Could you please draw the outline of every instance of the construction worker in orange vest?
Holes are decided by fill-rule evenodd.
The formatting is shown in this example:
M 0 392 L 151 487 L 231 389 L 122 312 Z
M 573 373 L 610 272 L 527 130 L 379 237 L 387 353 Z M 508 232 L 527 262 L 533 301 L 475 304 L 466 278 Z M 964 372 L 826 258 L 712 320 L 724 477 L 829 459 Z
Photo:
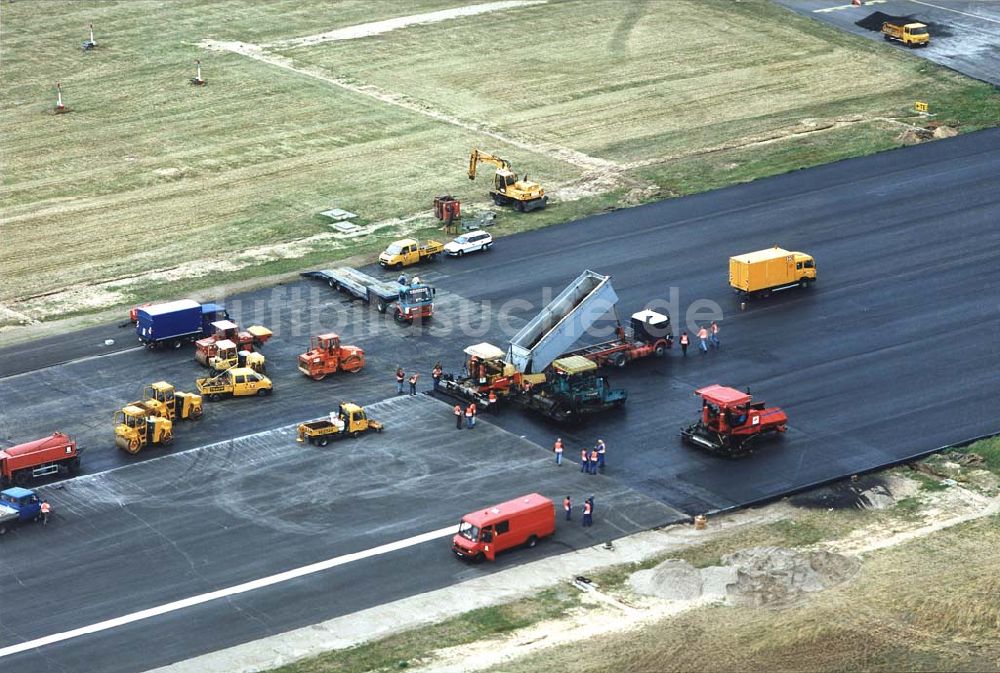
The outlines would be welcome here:
M 418 393 L 416 392 L 417 382 L 419 377 L 419 373 L 413 373 L 409 378 L 410 395 L 414 396 Z
M 588 470 L 589 474 L 597 474 L 597 469 L 599 457 L 598 450 L 595 448 L 590 451 L 589 455 L 588 466 Z
M 555 461 L 558 466 L 561 466 L 564 451 L 564 447 L 562 439 L 558 437 L 554 443 L 553 450 L 555 454 Z
M 710 326 L 710 340 L 713 347 L 717 349 L 720 348 L 721 344 L 718 336 L 719 332 L 719 327 L 715 321 L 713 321 Z
M 707 346 L 708 333 L 707 329 L 703 325 L 699 330 L 697 334 L 699 341 L 699 347 L 703 355 L 708 352 L 708 344 Z
M 403 394 L 404 390 L 405 372 L 401 367 L 397 366 L 396 374 L 397 390 L 397 394 Z
M 580 459 L 581 472 L 585 472 L 588 470 L 589 460 L 589 451 L 585 448 L 581 448 Z
M 563 506 L 565 514 L 565 519 L 569 522 L 571 519 L 572 504 L 570 496 L 567 495 L 564 499 Z
M 438 392 L 441 379 L 443 374 L 443 370 L 439 361 L 434 366 L 432 371 L 433 389 L 434 392 Z
M 689 336 L 686 331 L 682 331 L 679 342 L 681 347 L 683 357 L 686 357 L 687 350 L 689 345 Z
M 489 411 L 493 414 L 497 414 L 498 412 L 499 401 L 498 397 L 492 388 L 489 392 L 488 399 Z
M 51 509 L 50 505 L 45 499 L 41 503 L 40 508 L 42 517 L 42 521 L 43 525 L 47 525 L 48 520 Z
M 462 417 L 463 413 L 462 409 L 460 405 L 456 404 L 454 407 L 454 413 L 456 420 L 456 429 L 462 429 Z
M 474 413 L 475 403 L 473 402 L 468 405 L 465 410 L 465 416 L 468 430 L 474 428 Z
M 584 502 L 582 526 L 587 527 L 592 526 L 592 506 L 589 500 Z

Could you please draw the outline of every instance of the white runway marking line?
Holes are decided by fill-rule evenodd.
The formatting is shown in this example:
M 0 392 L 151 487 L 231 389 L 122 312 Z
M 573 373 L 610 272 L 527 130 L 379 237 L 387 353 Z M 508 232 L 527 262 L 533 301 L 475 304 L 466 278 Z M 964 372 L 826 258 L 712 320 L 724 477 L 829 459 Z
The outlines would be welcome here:
M 216 591 L 187 598 L 75 629 L 0 648 L 0 658 L 83 636 L 96 633 L 212 601 L 256 590 L 368 558 L 393 552 L 454 534 L 458 525 L 450 526 L 365 550 L 336 557 Z
M 923 1 L 924 0 L 908 0 L 913 3 L 951 12 L 984 21 L 1000 24 L 1000 20 L 990 18 L 979 15 L 969 13 Z
M 486 3 L 405 16 L 337 29 L 323 33 L 277 41 L 269 44 L 260 45 L 264 48 L 293 48 L 321 44 L 326 42 L 356 39 L 378 35 L 415 25 L 435 23 L 457 18 L 541 4 L 545 4 L 548 0 L 503 0 L 496 2 Z

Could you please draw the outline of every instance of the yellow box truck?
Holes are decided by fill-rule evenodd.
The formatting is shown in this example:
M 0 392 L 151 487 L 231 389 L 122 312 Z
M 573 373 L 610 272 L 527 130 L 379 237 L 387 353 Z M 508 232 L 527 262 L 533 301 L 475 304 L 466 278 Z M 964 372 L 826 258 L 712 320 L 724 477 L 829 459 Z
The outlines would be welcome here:
M 817 279 L 817 270 L 813 257 L 805 253 L 785 250 L 776 246 L 768 249 L 730 257 L 729 276 L 730 284 L 736 292 L 744 296 L 768 296 L 771 292 L 794 287 L 807 287 Z
M 930 38 L 927 25 L 922 23 L 916 22 L 906 23 L 906 24 L 887 21 L 883 23 L 881 30 L 883 36 L 886 41 L 896 40 L 911 48 L 923 46 L 928 46 Z

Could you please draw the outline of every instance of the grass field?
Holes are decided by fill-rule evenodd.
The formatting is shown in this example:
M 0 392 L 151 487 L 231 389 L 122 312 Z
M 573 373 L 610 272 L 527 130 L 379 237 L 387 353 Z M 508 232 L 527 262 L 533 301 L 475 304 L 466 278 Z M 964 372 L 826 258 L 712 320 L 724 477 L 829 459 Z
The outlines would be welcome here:
M 699 190 L 892 147 L 914 98 L 927 99 L 939 110 L 938 120 L 967 130 L 997 124 L 998 92 L 886 46 L 839 33 L 761 1 L 737 3 L 720 0 L 618 3 L 595 0 L 552 1 L 398 29 L 375 36 L 293 47 L 281 41 L 380 20 L 457 7 L 459 2 L 419 0 L 402 5 L 388 2 L 133 0 L 95 5 L 55 1 L 4 4 L 0 138 L 4 176 L 0 303 L 0 326 L 190 293 L 227 282 L 288 271 L 377 249 L 399 233 L 438 234 L 427 214 L 433 195 L 452 192 L 470 206 L 485 206 L 489 170 L 474 185 L 464 177 L 471 146 L 495 151 L 544 184 L 557 200 L 547 211 L 527 215 L 505 212 L 498 225 L 500 235 L 569 219 L 610 207 Z M 345 240 L 334 236 L 317 212 L 336 206 L 359 213 L 358 224 L 380 225 L 366 238 Z M 202 45 L 208 39 L 263 45 L 268 61 Z M 96 24 L 99 48 L 87 54 L 78 49 L 90 21 Z M 70 114 L 52 115 L 55 81 L 61 82 Z M 189 86 L 196 58 L 203 59 L 206 88 Z M 803 119 L 820 131 L 800 135 Z M 759 145 L 759 140 L 788 135 L 788 139 Z M 826 130 L 831 119 L 853 120 Z

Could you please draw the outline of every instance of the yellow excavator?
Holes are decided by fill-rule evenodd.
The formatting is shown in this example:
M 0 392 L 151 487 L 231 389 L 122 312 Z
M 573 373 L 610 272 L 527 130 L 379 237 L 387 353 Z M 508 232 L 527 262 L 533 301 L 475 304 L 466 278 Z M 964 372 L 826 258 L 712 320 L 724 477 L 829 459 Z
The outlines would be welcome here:
M 479 163 L 487 163 L 496 167 L 493 185 L 489 192 L 495 203 L 502 206 L 507 205 L 514 206 L 517 210 L 525 212 L 544 208 L 547 204 L 548 199 L 539 183 L 527 181 L 527 174 L 524 180 L 519 180 L 517 174 L 511 170 L 510 163 L 506 160 L 474 148 L 470 154 L 468 176 L 470 180 L 475 180 Z

